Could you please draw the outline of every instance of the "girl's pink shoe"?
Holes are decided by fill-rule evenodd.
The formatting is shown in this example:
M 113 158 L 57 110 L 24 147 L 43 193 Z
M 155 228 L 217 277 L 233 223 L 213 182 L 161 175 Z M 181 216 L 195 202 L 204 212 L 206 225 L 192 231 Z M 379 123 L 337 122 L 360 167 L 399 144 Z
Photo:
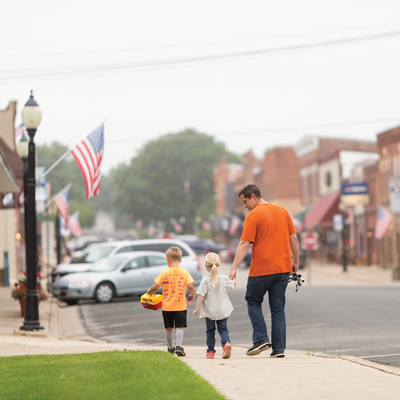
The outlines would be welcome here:
M 206 354 L 206 358 L 209 359 L 214 359 L 214 352 L 209 352 Z
M 223 352 L 222 357 L 223 359 L 227 359 L 231 357 L 231 344 L 228 342 L 226 342 L 223 348 Z

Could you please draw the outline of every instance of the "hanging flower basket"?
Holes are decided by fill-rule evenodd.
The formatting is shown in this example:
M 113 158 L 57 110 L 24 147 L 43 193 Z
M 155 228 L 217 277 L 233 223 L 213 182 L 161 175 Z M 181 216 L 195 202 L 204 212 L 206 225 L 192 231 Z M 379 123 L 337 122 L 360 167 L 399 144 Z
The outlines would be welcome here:
M 15 283 L 14 288 L 11 294 L 12 297 L 19 300 L 21 309 L 21 316 L 24 317 L 25 315 L 26 296 L 27 286 L 27 277 L 25 272 L 24 276 L 19 279 L 17 283 Z M 37 289 L 39 297 L 39 302 L 48 298 L 47 294 L 44 292 L 41 286 L 41 278 L 39 273 L 37 273 L 36 276 Z

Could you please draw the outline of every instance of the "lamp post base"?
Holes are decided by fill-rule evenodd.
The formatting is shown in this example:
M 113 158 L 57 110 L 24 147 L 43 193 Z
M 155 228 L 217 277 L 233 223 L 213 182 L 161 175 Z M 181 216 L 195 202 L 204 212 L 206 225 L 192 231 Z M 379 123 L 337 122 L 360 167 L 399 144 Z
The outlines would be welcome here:
M 40 325 L 40 321 L 24 321 L 23 327 L 22 325 L 20 328 L 20 330 L 31 331 L 36 330 L 40 330 L 45 328 Z

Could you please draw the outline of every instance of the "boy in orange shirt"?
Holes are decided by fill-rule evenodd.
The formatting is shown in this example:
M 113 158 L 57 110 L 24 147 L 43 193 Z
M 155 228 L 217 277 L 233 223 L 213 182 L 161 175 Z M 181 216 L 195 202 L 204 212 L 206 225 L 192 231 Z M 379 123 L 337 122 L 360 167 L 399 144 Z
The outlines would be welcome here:
M 187 326 L 187 306 L 185 288 L 187 285 L 191 298 L 187 301 L 193 301 L 195 297 L 195 293 L 193 285 L 194 281 L 189 272 L 179 267 L 182 260 L 182 252 L 179 247 L 173 246 L 166 251 L 166 257 L 169 269 L 163 271 L 155 279 L 155 283 L 152 287 L 148 289 L 147 294 L 151 295 L 157 291 L 160 287 L 163 287 L 162 298 L 162 312 L 168 345 L 168 352 L 172 354 L 177 354 L 177 356 L 186 356 L 182 346 L 183 336 L 183 328 Z M 173 332 L 174 326 L 176 331 L 175 338 L 176 346 L 173 345 Z

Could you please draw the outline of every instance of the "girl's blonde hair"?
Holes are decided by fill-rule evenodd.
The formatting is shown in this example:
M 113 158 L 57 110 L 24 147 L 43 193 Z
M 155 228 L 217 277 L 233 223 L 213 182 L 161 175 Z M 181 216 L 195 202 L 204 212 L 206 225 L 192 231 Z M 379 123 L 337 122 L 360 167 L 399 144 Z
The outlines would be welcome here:
M 213 287 L 215 287 L 218 281 L 218 268 L 220 265 L 220 259 L 217 253 L 210 252 L 206 255 L 205 260 L 205 266 L 208 272 L 211 273 L 213 283 Z

